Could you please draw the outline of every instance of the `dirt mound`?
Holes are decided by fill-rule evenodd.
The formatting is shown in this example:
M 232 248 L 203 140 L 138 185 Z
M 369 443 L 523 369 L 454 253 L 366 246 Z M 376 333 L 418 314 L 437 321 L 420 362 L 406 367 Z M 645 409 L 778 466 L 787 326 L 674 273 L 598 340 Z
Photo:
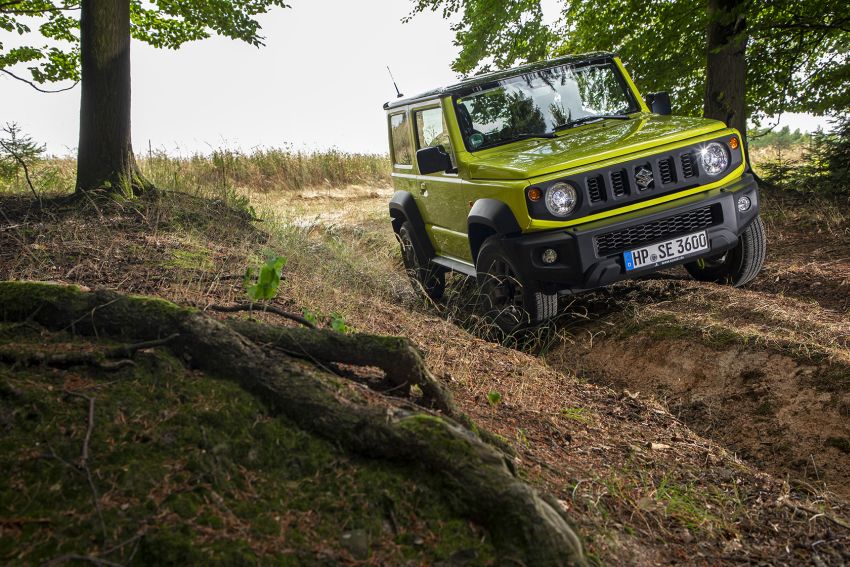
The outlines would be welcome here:
M 615 388 L 652 395 L 700 434 L 719 441 L 746 460 L 781 477 L 787 475 L 814 485 L 820 490 L 828 488 L 846 496 L 850 494 L 850 369 L 842 365 L 806 364 L 784 354 L 738 346 L 718 348 L 685 339 L 658 338 L 649 330 L 630 336 L 595 340 L 592 345 L 588 341 L 551 355 L 552 364 L 562 365 L 567 356 L 578 374 Z

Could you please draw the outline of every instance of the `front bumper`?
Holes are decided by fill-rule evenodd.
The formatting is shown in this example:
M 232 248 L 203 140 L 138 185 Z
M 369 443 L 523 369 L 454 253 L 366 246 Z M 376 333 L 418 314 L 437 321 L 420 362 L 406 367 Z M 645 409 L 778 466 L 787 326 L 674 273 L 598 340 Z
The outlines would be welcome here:
M 504 239 L 505 250 L 526 282 L 536 281 L 543 292 L 568 291 L 573 292 L 597 288 L 624 279 L 637 277 L 676 265 L 693 261 L 698 257 L 723 253 L 736 245 L 739 236 L 758 215 L 759 205 L 757 184 L 751 174 L 744 174 L 739 180 L 726 186 L 630 213 L 570 228 L 508 237 Z M 710 250 L 691 255 L 661 266 L 642 268 L 626 272 L 623 252 L 700 230 L 706 230 L 709 240 Z M 554 264 L 543 264 L 541 256 L 545 249 L 554 249 L 559 256 Z M 747 212 L 738 212 L 737 199 L 746 194 L 753 203 Z

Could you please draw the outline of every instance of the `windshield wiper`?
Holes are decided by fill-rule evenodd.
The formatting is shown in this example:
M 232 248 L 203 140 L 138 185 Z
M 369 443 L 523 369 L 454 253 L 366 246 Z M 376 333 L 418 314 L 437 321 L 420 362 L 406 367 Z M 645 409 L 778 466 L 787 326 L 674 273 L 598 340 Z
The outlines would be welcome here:
M 509 141 L 516 141 L 533 138 L 543 138 L 547 139 L 552 138 L 556 138 L 554 132 L 550 132 L 528 133 L 522 132 L 516 134 L 509 139 Z
M 622 114 L 603 114 L 601 115 L 593 115 L 587 116 L 573 120 L 567 122 L 556 126 L 553 128 L 553 132 L 578 126 L 584 124 L 601 120 L 612 119 L 628 120 L 632 117 Z

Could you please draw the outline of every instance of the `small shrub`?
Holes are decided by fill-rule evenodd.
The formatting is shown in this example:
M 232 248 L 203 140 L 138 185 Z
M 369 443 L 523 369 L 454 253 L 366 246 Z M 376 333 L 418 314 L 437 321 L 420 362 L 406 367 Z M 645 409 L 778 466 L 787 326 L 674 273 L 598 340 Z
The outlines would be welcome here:
M 258 277 L 254 278 L 254 271 L 251 267 L 247 268 L 243 282 L 246 292 L 251 301 L 255 302 L 274 299 L 276 297 L 280 282 L 281 273 L 286 261 L 285 258 L 277 256 L 269 256 L 265 264 L 260 267 Z

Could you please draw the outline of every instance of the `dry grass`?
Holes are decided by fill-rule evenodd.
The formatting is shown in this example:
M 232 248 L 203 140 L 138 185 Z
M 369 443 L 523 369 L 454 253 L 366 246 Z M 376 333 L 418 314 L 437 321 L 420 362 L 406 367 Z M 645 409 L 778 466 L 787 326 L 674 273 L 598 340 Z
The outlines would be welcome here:
M 387 155 L 350 153 L 332 149 L 324 151 L 308 152 L 271 148 L 258 148 L 249 153 L 234 149 L 220 148 L 208 154 L 196 154 L 189 156 L 174 156 L 162 151 L 151 151 L 138 155 L 138 163 L 145 176 L 157 186 L 197 195 L 222 195 L 235 190 L 248 188 L 254 192 L 285 191 L 338 187 L 354 184 L 386 185 L 390 179 L 390 165 Z M 51 195 L 65 193 L 75 186 L 76 164 L 72 157 L 55 157 L 32 164 L 30 168 L 35 189 L 40 193 Z M 23 175 L 9 179 L 0 179 L 0 194 L 28 192 Z
M 247 188 L 259 192 L 296 190 L 321 187 L 337 187 L 353 184 L 384 184 L 389 181 L 390 165 L 386 155 L 349 153 L 333 150 L 313 153 L 280 149 L 257 149 L 249 153 L 228 149 L 218 149 L 207 155 L 197 154 L 187 158 L 173 157 L 163 152 L 153 152 L 139 160 L 142 170 L 154 184 L 174 190 L 191 191 L 230 188 Z

